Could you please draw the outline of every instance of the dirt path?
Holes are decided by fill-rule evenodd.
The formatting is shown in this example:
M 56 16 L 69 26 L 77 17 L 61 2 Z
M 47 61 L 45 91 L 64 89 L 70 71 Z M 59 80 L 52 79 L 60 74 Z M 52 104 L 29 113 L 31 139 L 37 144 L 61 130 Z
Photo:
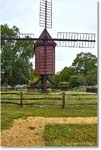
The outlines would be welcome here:
M 58 117 L 60 118 L 53 117 L 55 118 L 49 117 L 50 118 L 44 117 L 29 117 L 26 119 L 21 119 L 21 118 L 14 121 L 13 125 L 10 129 L 2 131 L 1 134 L 2 143 L 0 144 L 3 146 L 45 146 L 45 142 L 43 136 L 44 129 L 45 125 L 49 124 L 58 123 L 58 124 L 65 123 L 96 123 L 97 121 L 97 117 Z

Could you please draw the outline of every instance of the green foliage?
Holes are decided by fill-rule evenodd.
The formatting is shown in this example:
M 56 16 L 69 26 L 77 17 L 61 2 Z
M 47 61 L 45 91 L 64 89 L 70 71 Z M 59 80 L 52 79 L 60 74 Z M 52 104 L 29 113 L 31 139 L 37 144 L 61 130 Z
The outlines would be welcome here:
M 77 55 L 73 63 L 72 62 L 72 66 L 77 74 L 82 74 L 87 75 L 88 72 L 92 70 L 97 68 L 97 60 L 96 56 L 90 53 L 86 53 L 82 52 L 78 54 Z
M 85 85 L 86 84 L 85 81 L 86 83 L 84 76 L 82 75 L 75 75 L 71 77 L 69 81 L 69 84 L 72 88 L 77 87 L 81 85 Z
M 46 146 L 97 146 L 97 124 L 54 124 L 52 125 L 46 125 L 45 128 L 44 134 L 44 138 L 46 142 Z
M 5 40 L 1 43 L 1 75 L 2 79 L 1 80 L 1 84 L 8 84 L 13 86 L 17 84 L 28 84 L 31 75 L 32 69 L 32 62 L 31 64 L 30 60 L 33 56 L 34 52 L 33 47 L 33 42 L 31 41 L 19 41 L 11 40 L 13 41 Z M 1 35 L 3 36 L 12 37 L 16 36 L 20 33 L 19 29 L 15 26 L 14 25 L 11 29 L 7 24 L 5 25 L 1 25 Z
M 29 83 L 32 84 L 37 81 L 39 77 L 35 72 L 35 70 L 31 73 L 31 77 Z
M 78 54 L 77 53 L 76 59 L 75 57 L 73 64 L 72 62 L 72 66 L 68 67 L 65 67 L 62 71 L 61 70 L 59 74 L 54 75 L 53 81 L 54 80 L 54 78 L 57 83 L 59 85 L 65 82 L 70 82 L 69 86 L 70 85 L 72 87 L 77 87 L 81 85 L 96 85 L 97 83 L 97 60 L 96 56 L 90 53 L 86 53 L 82 52 Z
M 60 85 L 66 86 L 64 85 L 68 86 L 68 82 L 71 76 L 74 75 L 74 71 L 73 68 L 69 67 L 64 67 L 64 69 L 62 71 L 58 72 L 50 78 L 59 86 Z
M 88 85 L 97 85 L 97 57 L 94 55 L 90 53 L 86 53 L 82 52 L 80 53 L 79 53 L 72 64 L 72 66 L 74 69 L 75 73 L 79 75 L 83 75 L 85 78 L 85 83 L 83 84 Z
M 69 67 L 65 67 L 60 73 L 60 81 L 63 82 L 68 82 L 70 78 L 74 73 L 74 72 L 73 68 Z
M 60 82 L 60 72 L 56 73 L 56 74 L 51 76 L 50 79 L 54 81 L 58 86 Z
M 97 85 L 97 69 L 94 69 L 90 71 L 87 73 L 86 79 L 87 85 L 88 85 L 92 86 Z
M 75 57 L 73 64 L 72 62 L 72 66 L 68 67 L 64 67 L 64 69 L 52 77 L 52 80 L 56 82 L 58 86 L 61 85 L 68 86 L 64 83 L 68 82 L 71 87 L 77 87 L 81 85 L 81 86 L 84 85 L 97 85 L 97 60 L 96 56 L 90 53 L 86 53 L 82 52 L 78 54 L 77 53 L 76 59 Z
M 69 86 L 69 82 L 60 82 L 60 84 L 58 85 L 63 86 L 67 86 L 68 87 Z

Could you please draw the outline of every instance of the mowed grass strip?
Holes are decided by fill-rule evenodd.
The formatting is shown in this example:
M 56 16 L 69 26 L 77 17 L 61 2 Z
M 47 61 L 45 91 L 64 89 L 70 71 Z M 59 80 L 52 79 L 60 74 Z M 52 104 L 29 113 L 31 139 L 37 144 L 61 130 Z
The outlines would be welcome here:
M 2 104 L 1 105 L 1 127 L 2 129 L 6 129 L 12 126 L 14 119 L 21 118 L 26 118 L 31 116 L 33 117 L 37 116 L 50 117 L 96 117 L 97 115 L 97 108 L 96 106 L 92 107 L 91 106 L 85 107 L 86 106 L 78 107 L 70 107 L 62 109 L 61 107 L 40 107 L 42 108 L 34 107 L 27 106 L 23 107 L 20 107 L 16 105 Z
M 46 145 L 47 146 L 97 146 L 97 124 L 54 124 L 52 125 L 46 125 L 45 128 L 44 133 L 44 137 Z

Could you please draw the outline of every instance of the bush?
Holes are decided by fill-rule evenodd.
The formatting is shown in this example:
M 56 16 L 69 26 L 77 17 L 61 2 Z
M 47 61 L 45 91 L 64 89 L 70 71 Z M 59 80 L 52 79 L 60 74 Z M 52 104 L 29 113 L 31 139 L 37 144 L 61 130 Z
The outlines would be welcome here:
M 60 81 L 59 86 L 69 86 L 69 82 L 61 82 Z
M 85 79 L 83 75 L 75 75 L 71 77 L 69 81 L 69 84 L 72 88 L 77 87 L 81 85 L 86 85 L 86 83 Z

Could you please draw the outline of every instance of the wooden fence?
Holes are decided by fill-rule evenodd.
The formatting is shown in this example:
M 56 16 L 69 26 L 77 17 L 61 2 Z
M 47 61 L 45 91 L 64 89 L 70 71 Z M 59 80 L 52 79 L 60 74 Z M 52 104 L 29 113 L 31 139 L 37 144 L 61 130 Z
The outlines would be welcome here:
M 20 105 L 18 106 L 23 107 L 25 105 L 30 105 L 34 104 L 31 102 L 36 101 L 34 102 L 43 101 L 47 101 L 51 100 L 50 101 L 54 100 L 55 101 L 59 101 L 59 105 L 63 108 L 67 107 L 66 106 L 66 105 L 71 106 L 69 105 L 74 105 L 74 103 L 70 103 L 68 102 L 75 101 L 81 101 L 81 103 L 75 103 L 75 105 L 97 105 L 97 95 L 93 93 L 94 94 L 87 94 L 89 93 L 84 94 L 72 93 L 73 94 L 63 92 L 61 93 L 44 94 L 40 93 L 41 94 L 37 93 L 25 93 L 21 91 L 17 91 L 19 92 L 2 92 L 1 95 L 1 103 L 13 104 Z M 83 103 L 83 101 L 87 101 L 87 103 Z M 91 101 L 91 103 L 88 101 L 93 100 L 94 102 Z M 30 103 L 27 102 L 30 101 Z M 31 97 L 28 97 L 29 96 Z M 54 106 L 54 103 L 53 104 Z

